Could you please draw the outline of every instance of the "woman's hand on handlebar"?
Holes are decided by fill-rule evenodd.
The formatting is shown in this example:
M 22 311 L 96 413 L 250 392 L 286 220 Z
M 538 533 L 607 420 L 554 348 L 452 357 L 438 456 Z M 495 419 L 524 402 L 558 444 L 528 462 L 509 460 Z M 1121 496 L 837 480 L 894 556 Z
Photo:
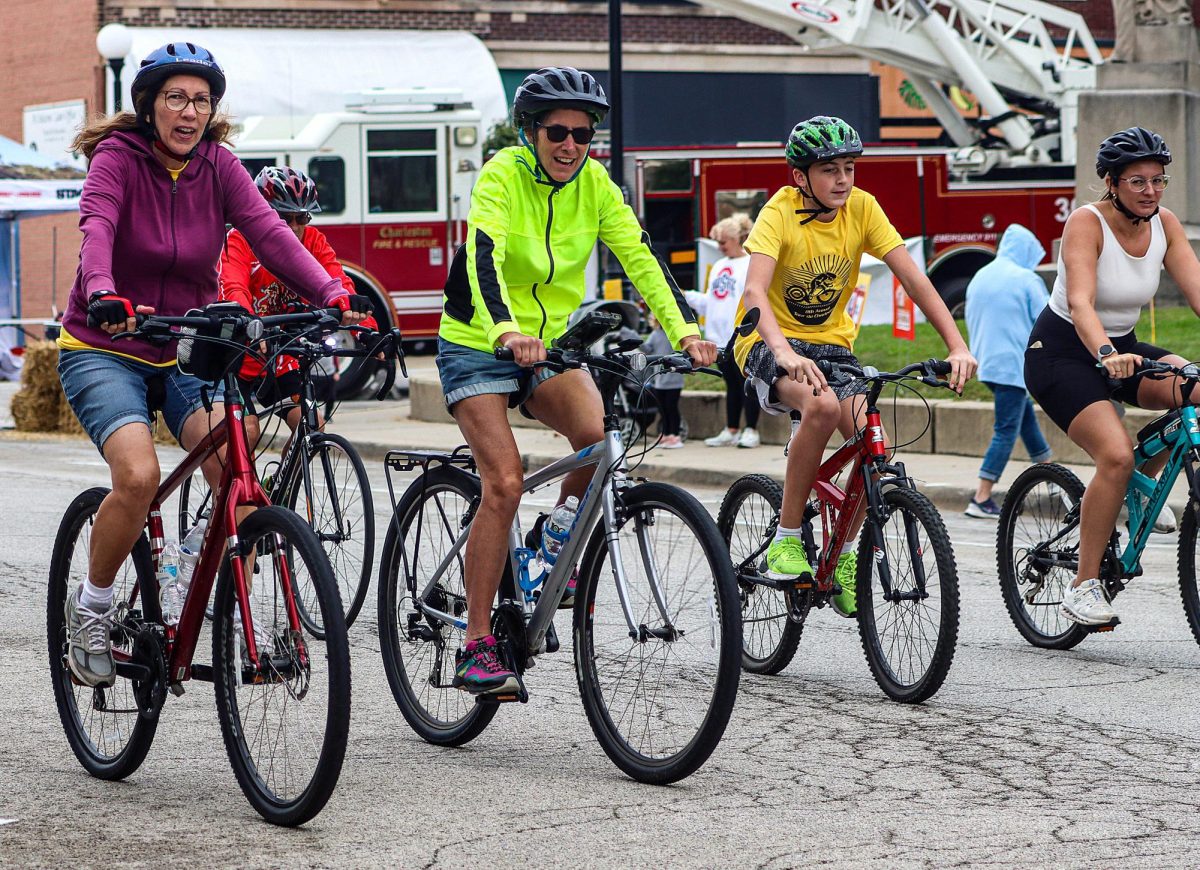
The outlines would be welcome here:
M 539 362 L 543 361 L 547 358 L 545 344 L 540 339 L 524 335 L 518 332 L 508 332 L 501 335 L 500 344 L 512 352 L 514 362 L 523 367 L 530 367 Z
M 961 395 L 966 383 L 975 375 L 978 368 L 978 362 L 966 348 L 961 348 L 952 352 L 946 357 L 946 361 L 951 364 L 951 370 L 949 381 L 951 388 Z
M 150 306 L 142 305 L 137 305 L 135 308 L 135 316 L 126 318 L 126 320 L 117 324 L 105 323 L 101 323 L 100 327 L 107 333 L 114 336 L 126 332 L 135 332 L 138 327 L 137 319 L 136 315 L 151 315 L 155 313 L 155 308 Z
M 775 354 L 776 365 L 789 379 L 799 382 L 803 381 L 813 388 L 815 396 L 829 388 L 825 376 L 820 370 L 815 361 L 799 355 L 789 347 Z
M 1133 376 L 1143 361 L 1143 357 L 1137 354 L 1129 353 L 1111 354 L 1100 361 L 1109 378 L 1122 379 Z
M 712 365 L 717 359 L 718 349 L 715 343 L 703 340 L 697 336 L 685 336 L 680 343 L 680 348 L 691 357 L 694 367 L 698 368 Z

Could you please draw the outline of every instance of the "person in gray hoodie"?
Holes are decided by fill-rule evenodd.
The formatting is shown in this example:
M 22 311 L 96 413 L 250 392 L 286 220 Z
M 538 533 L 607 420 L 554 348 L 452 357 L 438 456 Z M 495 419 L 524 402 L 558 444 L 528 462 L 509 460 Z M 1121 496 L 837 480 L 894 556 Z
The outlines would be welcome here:
M 1019 224 L 1011 224 L 1001 237 L 995 259 L 977 272 L 968 285 L 966 299 L 966 318 L 971 353 L 979 360 L 978 378 L 994 393 L 994 425 L 992 439 L 981 465 L 976 493 L 965 509 L 967 516 L 998 520 L 1000 509 L 991 497 L 993 486 L 1003 473 L 1019 434 L 1030 457 L 1035 462 L 1045 462 L 1051 457 L 1051 451 L 1038 424 L 1033 404 L 1026 390 L 1023 368 L 1026 343 L 1034 323 L 1046 305 L 1049 295 L 1045 283 L 1034 270 L 1046 252 L 1031 231 Z

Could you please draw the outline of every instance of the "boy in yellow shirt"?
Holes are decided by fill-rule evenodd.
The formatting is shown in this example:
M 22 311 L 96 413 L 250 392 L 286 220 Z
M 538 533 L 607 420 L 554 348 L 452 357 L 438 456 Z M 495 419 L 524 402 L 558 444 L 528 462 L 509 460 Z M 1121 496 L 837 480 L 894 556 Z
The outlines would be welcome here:
M 952 370 L 949 381 L 959 392 L 978 367 L 932 283 L 911 257 L 875 198 L 854 186 L 854 162 L 864 149 L 859 136 L 843 119 L 819 115 L 795 125 L 784 151 L 796 186 L 780 188 L 759 214 L 745 246 L 751 255 L 745 291 L 737 317 L 740 322 L 745 310 L 760 309 L 757 331 L 736 340 L 734 354 L 767 412 L 801 411 L 801 422 L 789 448 L 779 529 L 766 555 L 769 577 L 813 576 L 800 537 L 803 511 L 827 442 L 836 428 L 848 439 L 865 421 L 864 407 L 852 397 L 867 391 L 865 385 L 854 382 L 830 388 L 816 363 L 828 359 L 859 366 L 851 350 L 859 328 L 845 308 L 857 283 L 860 260 L 864 252 L 884 261 L 945 342 Z M 855 615 L 856 553 L 852 539 L 845 544 L 835 574 L 841 590 L 831 601 L 841 615 Z

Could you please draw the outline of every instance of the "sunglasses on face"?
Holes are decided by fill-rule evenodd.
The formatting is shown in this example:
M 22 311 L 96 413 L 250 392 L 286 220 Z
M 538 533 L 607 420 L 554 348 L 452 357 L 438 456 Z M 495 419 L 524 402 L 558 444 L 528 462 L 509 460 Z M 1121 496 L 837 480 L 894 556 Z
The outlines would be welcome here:
M 190 102 L 194 107 L 197 114 L 202 115 L 209 115 L 214 111 L 215 101 L 208 95 L 202 94 L 192 98 L 181 92 L 171 91 L 163 94 L 164 103 L 169 110 L 176 112 L 183 112 Z
M 578 145 L 587 145 L 592 141 L 595 135 L 595 130 L 589 127 L 579 127 L 573 128 L 562 125 L 544 125 L 540 123 L 536 125 L 545 131 L 547 139 L 553 143 L 563 143 L 569 134 Z
M 305 212 L 297 213 L 282 213 L 282 216 L 286 223 L 292 226 L 304 226 L 309 224 L 312 219 L 311 213 Z

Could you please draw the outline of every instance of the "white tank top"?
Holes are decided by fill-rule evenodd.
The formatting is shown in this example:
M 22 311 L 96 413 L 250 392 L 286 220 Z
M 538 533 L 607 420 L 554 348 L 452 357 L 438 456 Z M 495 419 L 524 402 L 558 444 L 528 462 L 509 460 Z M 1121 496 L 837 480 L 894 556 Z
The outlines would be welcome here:
M 1092 203 L 1082 206 L 1096 214 L 1102 227 L 1103 243 L 1097 266 L 1095 309 L 1107 335 L 1114 337 L 1125 335 L 1134 329 L 1144 305 L 1150 301 L 1157 291 L 1167 246 L 1160 215 L 1156 214 L 1150 219 L 1151 239 L 1146 254 L 1141 257 L 1130 256 L 1122 247 L 1101 212 Z M 1071 321 L 1066 295 L 1066 272 L 1060 248 L 1057 266 L 1057 275 L 1049 303 L 1050 309 L 1067 321 Z

